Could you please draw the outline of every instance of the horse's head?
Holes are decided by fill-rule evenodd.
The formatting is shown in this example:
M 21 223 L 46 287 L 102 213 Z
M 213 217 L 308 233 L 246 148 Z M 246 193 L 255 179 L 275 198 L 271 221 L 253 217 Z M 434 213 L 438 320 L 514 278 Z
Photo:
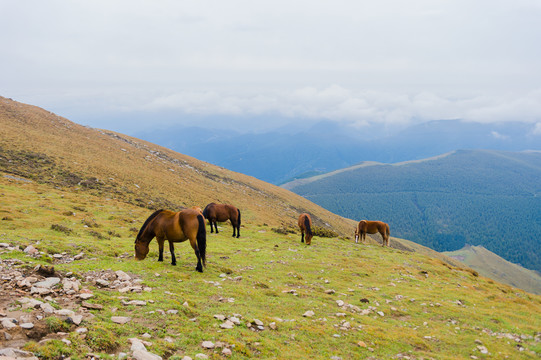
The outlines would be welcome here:
M 138 239 L 136 239 L 135 242 L 135 255 L 136 259 L 141 260 L 145 259 L 149 251 L 149 242 L 145 242 Z

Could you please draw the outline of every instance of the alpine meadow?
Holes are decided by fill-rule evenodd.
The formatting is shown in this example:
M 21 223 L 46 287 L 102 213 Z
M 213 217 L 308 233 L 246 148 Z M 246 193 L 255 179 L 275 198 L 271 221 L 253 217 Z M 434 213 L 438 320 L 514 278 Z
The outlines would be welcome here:
M 467 172 L 477 176 L 484 170 L 455 166 L 454 171 L 463 176 L 454 183 L 412 167 L 411 189 L 419 185 L 418 178 L 430 179 L 422 189 L 432 197 L 413 199 L 406 194 L 385 195 L 373 189 L 379 181 L 394 189 L 388 173 L 398 166 L 366 165 L 380 170 L 381 176 L 356 174 L 365 192 L 360 194 L 347 188 L 352 179 L 344 179 L 338 193 L 326 194 L 325 200 L 338 208 L 330 212 L 307 191 L 304 198 L 288 190 L 124 134 L 81 126 L 47 110 L 0 97 L 0 353 L 0 358 L 53 359 L 384 359 L 538 359 L 541 353 L 541 296 L 496 281 L 453 258 L 406 239 L 415 240 L 441 250 L 454 250 L 468 240 L 467 236 L 479 237 L 488 232 L 501 239 L 502 247 L 516 248 L 523 265 L 535 263 L 533 241 L 539 232 L 539 218 L 528 219 L 535 226 L 506 233 L 491 226 L 499 221 L 519 221 L 513 206 L 539 207 L 539 188 L 526 187 L 519 177 L 493 178 L 494 188 L 470 188 L 464 181 Z M 212 232 L 206 223 L 206 266 L 196 272 L 197 259 L 188 241 L 175 243 L 176 267 L 167 246 L 159 262 L 158 240 L 149 241 L 150 251 L 144 260 L 135 259 L 134 242 L 146 219 L 158 209 L 177 211 L 195 206 L 203 209 L 211 202 L 235 205 L 242 216 L 238 237 L 232 237 L 230 221 L 218 223 L 218 232 Z M 448 229 L 458 225 L 444 220 L 441 207 L 422 210 L 423 205 L 449 202 L 458 212 L 462 202 L 475 204 L 484 217 L 470 221 L 479 227 L 462 238 L 448 233 Z M 376 203 L 390 215 L 390 245 L 382 248 L 380 235 L 368 235 L 365 243 L 355 243 L 354 232 L 360 218 L 379 217 L 383 214 L 362 211 L 365 202 Z M 505 166 L 507 161 L 521 163 L 536 175 L 539 154 L 514 154 L 495 152 L 457 152 L 444 157 L 462 165 L 472 156 Z M 313 236 L 310 246 L 302 242 L 297 220 L 303 212 L 311 215 Z M 442 220 L 438 229 L 426 227 L 421 216 L 437 216 Z M 397 215 L 392 212 L 394 200 L 417 209 Z M 513 186 L 516 195 L 495 195 L 496 187 Z M 323 179 L 297 187 L 295 191 L 322 183 Z M 359 212 L 342 212 L 358 205 Z M 449 198 L 438 188 L 445 185 Z M 515 241 L 525 231 L 529 237 Z M 344 171 L 344 175 L 353 176 L 355 171 Z

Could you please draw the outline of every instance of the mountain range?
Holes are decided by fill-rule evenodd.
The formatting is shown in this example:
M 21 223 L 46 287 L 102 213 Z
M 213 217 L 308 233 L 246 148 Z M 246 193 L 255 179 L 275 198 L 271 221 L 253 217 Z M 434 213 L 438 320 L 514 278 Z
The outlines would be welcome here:
M 539 248 L 541 229 L 541 151 L 511 152 L 483 150 L 461 150 L 428 159 L 390 164 L 367 162 L 319 176 L 294 181 L 283 186 L 337 214 L 353 219 L 381 220 L 390 223 L 392 235 L 409 239 L 439 251 L 454 251 L 468 245 L 481 245 L 508 260 L 537 271 L 541 271 L 541 252 Z
M 373 126 L 355 128 L 335 122 L 323 121 L 306 128 L 292 127 L 292 129 L 282 128 L 261 133 L 244 133 L 231 130 L 209 129 L 202 127 L 191 127 L 173 126 L 136 132 L 134 136 L 237 172 L 243 173 L 274 184 L 281 184 L 295 179 L 328 172 L 353 165 L 363 161 L 374 161 L 388 163 L 423 159 L 459 149 L 487 149 L 511 151 L 534 150 L 541 150 L 541 134 L 534 124 L 517 122 L 484 124 L 454 120 L 440 120 L 422 123 L 401 129 L 392 129 Z

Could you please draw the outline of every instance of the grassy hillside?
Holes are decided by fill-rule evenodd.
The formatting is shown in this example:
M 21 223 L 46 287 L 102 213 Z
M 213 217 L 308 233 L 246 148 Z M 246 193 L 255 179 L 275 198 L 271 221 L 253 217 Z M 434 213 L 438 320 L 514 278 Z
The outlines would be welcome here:
M 379 219 L 391 224 L 391 234 L 417 242 L 439 251 L 453 251 L 461 248 L 466 244 L 481 245 L 508 260 L 534 270 L 541 270 L 541 254 L 539 250 L 539 235 L 541 231 L 541 152 L 530 152 L 514 153 L 493 151 L 474 150 L 453 152 L 447 155 L 421 161 L 415 161 L 391 165 L 368 163 L 313 178 L 300 180 L 287 186 L 291 190 L 338 214 L 355 219 Z
M 109 197 L 152 209 L 165 208 L 178 209 L 195 205 L 202 207 L 211 202 L 226 202 L 237 206 L 242 212 L 242 217 L 246 222 L 287 228 L 296 227 L 297 216 L 303 212 L 311 213 L 316 226 L 331 227 L 341 235 L 352 236 L 355 222 L 340 217 L 288 191 L 253 178 L 218 167 L 141 140 L 104 130 L 87 128 L 73 123 L 66 119 L 42 109 L 0 97 L 0 170 L 14 175 L 18 175 L 58 187 Z
M 481 246 L 467 246 L 459 250 L 451 252 L 444 252 L 445 255 L 455 258 L 465 264 L 469 267 L 477 271 L 482 275 L 490 278 L 528 291 L 537 294 L 541 294 L 541 275 L 537 272 L 525 269 L 515 264 L 511 263 L 491 252 Z
M 372 245 L 359 245 L 339 239 L 315 238 L 310 248 L 300 243 L 298 234 L 279 234 L 262 224 L 247 224 L 240 239 L 231 238 L 229 233 L 208 234 L 208 262 L 203 274 L 195 272 L 195 256 L 187 243 L 176 244 L 177 267 L 171 266 L 168 251 L 162 264 L 157 261 L 157 245 L 153 241 L 148 259 L 137 261 L 133 258 L 133 239 L 139 226 L 149 214 L 149 210 L 121 201 L 80 192 L 59 190 L 45 185 L 0 176 L 1 207 L 0 242 L 23 248 L 31 244 L 42 253 L 32 256 L 19 250 L 0 251 L 3 264 L 17 258 L 13 270 L 30 276 L 36 265 L 54 266 L 56 276 L 81 280 L 80 294 L 93 294 L 85 303 L 77 293 L 69 296 L 69 308 L 84 317 L 78 327 L 66 316 L 42 314 L 42 334 L 48 341 L 39 341 L 34 333 L 2 330 L 14 336 L 9 342 L 0 336 L 0 348 L 12 347 L 15 341 L 23 341 L 23 348 L 46 360 L 69 356 L 73 359 L 85 359 L 89 353 L 102 358 L 116 358 L 120 352 L 131 354 L 129 338 L 144 340 L 149 352 L 172 360 L 203 353 L 213 359 L 224 358 L 223 349 L 231 351 L 230 359 L 307 358 L 319 359 L 386 358 L 434 359 L 505 358 L 536 359 L 541 352 L 539 329 L 541 321 L 541 297 L 520 291 L 420 254 Z M 93 278 L 97 274 L 113 273 L 119 270 L 127 272 L 145 291 L 127 291 L 98 284 Z M 9 318 L 22 309 L 17 301 L 26 295 L 14 286 L 1 289 L 0 306 Z M 57 307 L 66 296 L 37 297 Z M 222 317 L 239 320 L 231 329 L 221 327 L 227 322 Z M 113 322 L 114 316 L 130 318 L 124 325 Z M 204 341 L 211 341 L 216 347 L 208 350 L 202 347 Z M 63 261 L 81 253 L 80 261 Z M 27 318 L 39 310 L 25 311 Z
M 0 332 L 0 349 L 21 348 L 45 359 L 117 358 L 122 352 L 134 358 L 142 346 L 151 353 L 173 360 L 204 355 L 214 359 L 291 358 L 337 359 L 366 358 L 454 359 L 481 358 L 537 358 L 541 352 L 541 298 L 478 275 L 474 270 L 452 266 L 453 260 L 408 241 L 391 238 L 392 248 L 382 248 L 372 239 L 369 244 L 355 244 L 347 238 L 356 222 L 341 218 L 288 191 L 119 134 L 81 127 L 42 109 L 1 98 L 0 105 L 0 273 L 0 312 L 3 320 Z M 134 259 L 134 239 L 141 225 L 155 208 L 203 205 L 211 201 L 232 202 L 244 212 L 240 239 L 232 238 L 229 223 L 222 224 L 221 234 L 207 234 L 207 266 L 202 274 L 195 271 L 196 259 L 188 243 L 175 244 L 178 266 L 170 265 L 170 253 L 166 250 L 164 262 L 157 262 L 157 244 L 153 240 L 148 258 L 141 262 Z M 312 213 L 316 224 L 339 235 L 328 238 L 315 236 L 310 247 L 302 244 L 294 223 L 300 210 Z M 53 275 L 62 280 L 47 293 L 33 292 L 39 279 Z M 43 303 L 27 305 L 33 299 Z

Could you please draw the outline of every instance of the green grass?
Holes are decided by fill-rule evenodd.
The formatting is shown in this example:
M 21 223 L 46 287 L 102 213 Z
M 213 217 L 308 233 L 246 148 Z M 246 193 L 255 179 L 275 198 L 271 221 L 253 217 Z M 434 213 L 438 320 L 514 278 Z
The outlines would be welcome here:
M 229 223 L 223 224 L 220 234 L 207 234 L 207 266 L 202 274 L 195 272 L 196 259 L 188 242 L 175 245 L 178 266 L 170 266 L 170 254 L 166 250 L 164 262 L 157 262 L 157 243 L 152 241 L 150 254 L 143 262 L 133 259 L 133 243 L 136 232 L 151 211 L 111 200 L 51 189 L 37 184 L 22 184 L 1 179 L 0 184 L 1 204 L 0 215 L 11 218 L 0 222 L 0 241 L 24 246 L 32 244 L 48 254 L 63 252 L 72 254 L 85 253 L 83 260 L 65 264 L 54 264 L 59 272 L 74 272 L 81 280 L 88 271 L 121 270 L 141 278 L 144 285 L 152 288 L 151 292 L 121 294 L 116 291 L 98 289 L 89 284 L 95 295 L 91 302 L 105 305 L 102 311 L 92 310 L 94 318 L 82 324 L 90 330 L 85 339 L 71 333 L 72 344 L 29 344 L 28 348 L 43 354 L 71 354 L 72 359 L 82 359 L 87 352 L 97 353 L 106 358 L 119 351 L 129 352 L 129 338 L 148 333 L 152 336 L 148 350 L 167 358 L 178 358 L 185 354 L 192 357 L 201 352 L 219 359 L 221 350 L 202 350 L 201 342 L 207 340 L 234 345 L 232 359 L 302 358 L 325 359 L 337 356 L 343 359 L 362 358 L 387 359 L 402 354 L 415 358 L 454 359 L 485 358 L 536 359 L 541 347 L 533 338 L 541 325 L 541 298 L 445 264 L 441 261 L 418 254 L 372 245 L 360 245 L 343 239 L 314 237 L 311 247 L 300 243 L 300 234 L 279 234 L 263 224 L 245 223 L 239 239 L 232 238 Z M 230 330 L 221 329 L 215 314 L 231 315 L 240 313 L 242 323 Z M 51 258 L 33 259 L 19 251 L 1 254 L 2 258 L 15 257 L 23 260 L 26 266 L 50 262 Z M 337 299 L 362 309 L 377 308 L 366 315 L 337 307 Z M 520 343 L 490 333 L 505 333 L 531 336 Z M 265 324 L 265 331 L 253 332 L 246 324 L 257 318 Z M 132 317 L 132 321 L 124 325 L 113 324 L 109 319 L 115 315 Z M 143 307 L 122 305 L 122 300 L 153 300 Z M 69 234 L 51 229 L 53 223 L 72 229 Z M 478 341 L 485 345 L 491 355 L 483 355 L 477 349 Z M 89 229 L 104 234 L 102 238 L 93 237 Z M 312 317 L 302 317 L 308 309 L 316 314 Z M 339 329 L 345 321 L 349 322 L 349 330 Z M 88 218 L 98 226 L 88 228 Z M 276 331 L 268 327 L 271 322 L 276 323 Z M 167 314 L 167 310 L 178 310 L 177 314 Z M 517 345 L 523 346 L 524 351 L 517 351 Z M 326 294 L 331 288 L 335 294 Z

